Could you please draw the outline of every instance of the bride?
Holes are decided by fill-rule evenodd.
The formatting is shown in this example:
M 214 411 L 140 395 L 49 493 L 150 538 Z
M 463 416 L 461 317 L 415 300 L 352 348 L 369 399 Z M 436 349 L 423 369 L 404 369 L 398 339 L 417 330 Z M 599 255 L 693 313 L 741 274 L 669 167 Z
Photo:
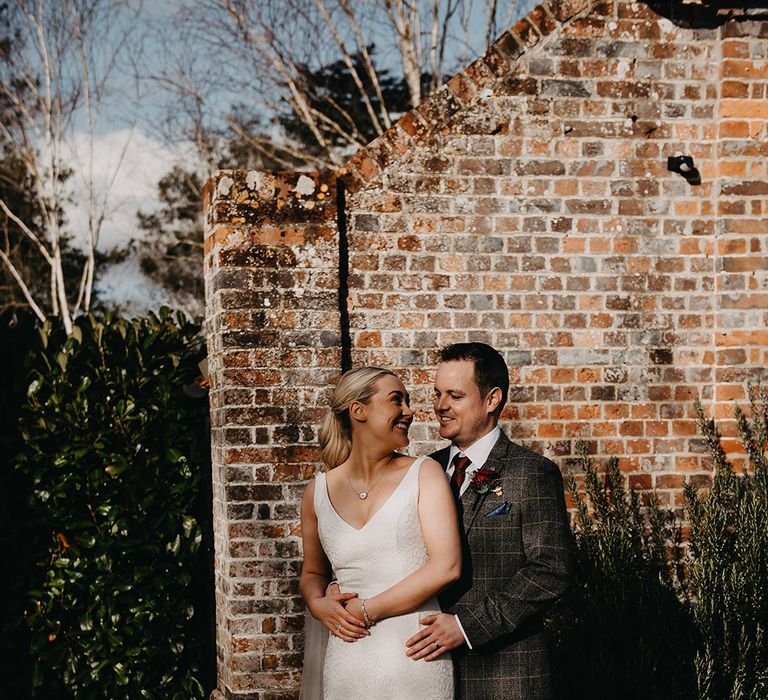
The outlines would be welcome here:
M 363 367 L 344 373 L 333 393 L 330 410 L 319 431 L 322 453 L 327 469 L 306 486 L 301 511 L 304 558 L 300 580 L 300 591 L 312 616 L 326 628 L 327 649 L 324 656 L 321 693 L 318 680 L 308 678 L 306 658 L 302 695 L 337 700 L 356 698 L 398 700 L 453 700 L 453 668 L 448 653 L 428 662 L 412 660 L 406 656 L 405 641 L 420 629 L 420 620 L 440 611 L 435 595 L 460 576 L 461 554 L 456 512 L 446 475 L 438 463 L 426 457 L 414 458 L 396 452 L 409 444 L 408 432 L 413 416 L 407 392 L 398 377 L 387 369 Z M 333 572 L 343 594 L 326 593 Z

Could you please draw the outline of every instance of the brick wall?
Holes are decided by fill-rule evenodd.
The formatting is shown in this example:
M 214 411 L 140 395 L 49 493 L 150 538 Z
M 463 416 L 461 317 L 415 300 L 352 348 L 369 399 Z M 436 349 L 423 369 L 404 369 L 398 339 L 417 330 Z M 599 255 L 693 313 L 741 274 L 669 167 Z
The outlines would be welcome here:
M 297 596 L 300 558 L 297 504 L 305 481 L 314 473 L 319 456 L 314 429 L 321 416 L 325 388 L 336 379 L 341 360 L 338 303 L 338 259 L 335 178 L 310 173 L 294 174 L 220 173 L 208 183 L 205 193 L 208 233 L 205 246 L 207 317 L 211 403 L 218 671 L 219 687 L 225 697 L 256 698 L 293 697 L 277 690 L 295 687 L 302 654 L 303 606 Z
M 435 446 L 430 410 L 431 382 L 437 348 L 448 342 L 483 339 L 503 351 L 511 368 L 512 390 L 502 421 L 514 439 L 570 467 L 576 439 L 588 440 L 598 456 L 618 455 L 631 485 L 658 491 L 663 502 L 677 504 L 683 478 L 705 482 L 709 471 L 691 414 L 697 397 L 733 437 L 733 400 L 743 399 L 747 380 L 768 379 L 768 172 L 768 23 L 746 19 L 686 28 L 640 4 L 555 0 L 537 8 L 496 42 L 494 48 L 333 174 L 218 173 L 207 185 L 206 275 L 212 391 L 220 692 L 229 697 L 274 699 L 294 696 L 302 650 L 301 609 L 295 577 L 299 567 L 298 498 L 318 462 L 315 428 L 346 352 L 355 364 L 382 364 L 400 369 L 419 411 L 412 432 L 414 452 Z M 667 169 L 667 156 L 692 155 L 703 180 L 697 187 Z

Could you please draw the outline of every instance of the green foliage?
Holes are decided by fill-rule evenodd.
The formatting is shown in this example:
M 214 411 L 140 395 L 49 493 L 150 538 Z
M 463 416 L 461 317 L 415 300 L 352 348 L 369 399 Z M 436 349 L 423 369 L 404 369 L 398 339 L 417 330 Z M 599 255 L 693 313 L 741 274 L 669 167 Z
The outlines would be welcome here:
M 196 629 L 192 579 L 199 569 L 200 529 L 197 496 L 203 455 L 194 453 L 195 426 L 190 417 L 190 402 L 181 388 L 199 376 L 197 365 L 203 354 L 198 326 L 164 309 L 158 314 L 131 321 L 113 318 L 80 317 L 69 337 L 48 322 L 40 331 L 40 346 L 34 360 L 19 426 L 25 444 L 17 458 L 17 471 L 31 483 L 30 510 L 35 514 L 37 530 L 44 532 L 45 557 L 37 562 L 26 619 L 34 663 L 36 697 L 111 698 L 191 698 L 204 696 L 201 684 L 201 640 Z
M 695 600 L 694 616 L 703 641 L 695 659 L 700 700 L 764 700 L 768 695 L 768 510 L 768 392 L 750 388 L 751 421 L 737 407 L 736 420 L 748 460 L 742 474 L 737 474 L 722 448 L 720 434 L 713 419 L 706 419 L 700 403 L 696 406 L 699 427 L 716 468 L 710 492 L 701 494 L 688 484 L 685 489 L 686 511 L 691 524 L 689 576 L 691 593 Z
M 572 474 L 569 478 L 569 489 L 576 506 L 576 583 L 571 597 L 559 605 L 549 620 L 555 650 L 553 668 L 560 696 L 571 698 L 698 698 L 702 700 L 765 700 L 768 696 L 768 424 L 768 392 L 750 387 L 750 419 L 737 407 L 736 422 L 747 459 L 741 474 L 728 459 L 714 420 L 706 418 L 700 404 L 696 405 L 699 429 L 715 467 L 711 489 L 701 493 L 690 483 L 685 486 L 686 515 L 691 525 L 687 553 L 681 558 L 681 540 L 671 512 L 661 510 L 652 498 L 646 509 L 641 508 L 636 493 L 626 491 L 616 459 L 610 459 L 602 479 L 581 445 L 585 493 L 581 493 Z
M 138 213 L 139 226 L 145 233 L 145 237 L 139 244 L 141 270 L 149 277 L 157 281 L 172 294 L 188 294 L 202 301 L 204 297 L 203 257 L 202 184 L 198 175 L 184 170 L 181 166 L 176 166 L 158 182 L 158 194 L 163 206 L 152 214 Z
M 570 596 L 559 604 L 549 622 L 554 642 L 553 669 L 559 698 L 690 698 L 695 685 L 692 660 L 693 630 L 689 612 L 678 583 L 677 571 L 679 539 L 671 513 L 662 510 L 653 498 L 646 509 L 641 509 L 637 493 L 626 490 L 617 459 L 611 457 L 601 479 L 583 444 L 579 446 L 584 474 L 584 495 L 580 492 L 573 474 L 569 476 L 569 491 L 576 505 L 575 522 L 576 564 L 575 582 Z

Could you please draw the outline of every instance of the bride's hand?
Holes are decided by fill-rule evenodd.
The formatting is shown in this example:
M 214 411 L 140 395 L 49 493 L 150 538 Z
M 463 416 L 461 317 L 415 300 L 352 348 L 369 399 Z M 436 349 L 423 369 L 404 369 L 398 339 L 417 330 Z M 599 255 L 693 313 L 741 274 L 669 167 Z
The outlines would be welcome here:
M 357 600 L 357 593 L 327 593 L 324 597 L 313 599 L 309 605 L 310 613 L 334 635 L 347 642 L 352 642 L 370 634 L 363 623 L 361 611 L 359 617 L 344 607 L 352 601 Z

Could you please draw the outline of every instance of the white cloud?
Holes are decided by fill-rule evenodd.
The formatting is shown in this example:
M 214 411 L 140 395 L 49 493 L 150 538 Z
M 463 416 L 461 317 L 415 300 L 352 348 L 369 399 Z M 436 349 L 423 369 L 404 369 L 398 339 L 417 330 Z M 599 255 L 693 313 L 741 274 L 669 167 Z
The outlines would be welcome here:
M 137 224 L 137 212 L 153 213 L 160 205 L 157 195 L 157 182 L 177 164 L 193 169 L 197 166 L 189 146 L 169 147 L 140 129 L 122 129 L 103 134 L 94 139 L 92 164 L 96 212 L 106 211 L 98 247 L 103 251 L 126 245 L 132 238 L 140 238 L 142 233 Z M 101 300 L 128 316 L 140 315 L 171 302 L 168 292 L 143 274 L 136 256 L 131 254 L 127 259 L 104 270 L 96 285 L 96 291 Z M 84 245 L 88 224 L 88 163 L 90 151 L 87 134 L 80 132 L 75 134 L 66 151 L 65 162 L 74 170 L 67 183 L 72 200 L 65 206 L 66 228 L 73 236 L 73 245 Z
M 117 309 L 124 315 L 130 317 L 144 314 L 150 310 L 157 310 L 160 306 L 169 304 L 170 300 L 167 291 L 161 286 L 144 275 L 140 268 L 138 260 L 134 257 L 130 257 L 122 262 L 110 266 L 100 278 L 96 284 L 96 291 L 100 299 L 109 306 Z
M 126 244 L 129 240 L 141 236 L 137 226 L 137 212 L 151 213 L 158 208 L 157 183 L 173 166 L 180 163 L 191 168 L 195 167 L 191 146 L 182 146 L 171 148 L 139 129 L 124 129 L 103 134 L 94 138 L 92 164 L 96 213 L 106 211 L 98 247 L 103 251 Z M 64 207 L 69 229 L 74 237 L 73 243 L 82 245 L 85 241 L 88 222 L 88 165 L 90 150 L 86 133 L 77 132 L 70 143 L 65 161 L 74 171 L 68 182 L 73 200 Z

